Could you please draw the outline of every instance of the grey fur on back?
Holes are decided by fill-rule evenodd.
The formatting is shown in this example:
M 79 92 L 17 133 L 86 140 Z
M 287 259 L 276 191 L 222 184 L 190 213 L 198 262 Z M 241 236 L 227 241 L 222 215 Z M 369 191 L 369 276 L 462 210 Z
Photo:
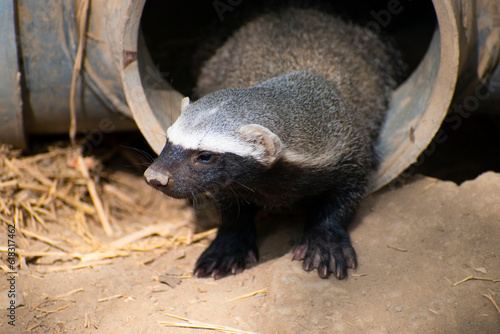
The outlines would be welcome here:
M 394 85 L 392 65 L 383 45 L 376 36 L 358 27 L 311 9 L 290 9 L 279 13 L 266 14 L 246 24 L 231 37 L 202 68 L 197 88 L 200 99 L 190 105 L 184 99 L 182 115 L 167 131 L 167 142 L 161 154 L 144 174 L 149 184 L 168 195 L 178 198 L 194 196 L 200 191 L 210 195 L 217 204 L 221 217 L 221 223 L 216 238 L 198 260 L 194 272 L 198 277 L 220 277 L 243 270 L 248 262 L 255 262 L 258 257 L 254 219 L 258 207 L 288 207 L 297 205 L 305 208 L 306 220 L 303 237 L 292 253 L 293 259 L 303 260 L 303 268 L 307 271 L 317 268 L 320 277 L 326 278 L 333 272 L 338 279 L 347 277 L 347 268 L 357 267 L 356 254 L 345 229 L 364 194 L 374 163 L 374 144 Z
M 302 71 L 297 72 L 270 79 L 259 85 L 244 89 L 222 89 L 207 95 L 202 99 L 190 105 L 168 133 L 170 140 L 180 138 L 180 142 L 184 147 L 195 148 L 220 152 L 229 152 L 251 156 L 256 146 L 241 138 L 240 129 L 249 124 L 259 124 L 278 136 L 283 146 L 280 154 L 285 160 L 305 166 L 320 166 L 335 165 L 341 157 L 345 159 L 352 153 L 368 152 L 370 143 L 368 129 L 359 128 L 359 124 L 364 123 L 362 114 L 352 111 L 334 86 L 321 75 Z M 355 158 L 361 164 L 369 163 L 367 156 Z M 241 144 L 249 149 L 238 148 Z
M 341 20 L 313 9 L 291 9 L 262 15 L 251 21 L 234 33 L 206 64 L 202 68 L 195 91 L 199 97 L 220 89 L 251 87 L 277 76 L 295 71 L 307 71 L 324 75 L 335 87 L 353 112 L 361 114 L 360 125 L 366 127 L 372 140 L 376 138 L 384 112 L 387 108 L 390 95 L 396 84 L 394 78 L 395 72 L 390 63 L 390 58 L 386 51 L 386 46 L 369 30 Z

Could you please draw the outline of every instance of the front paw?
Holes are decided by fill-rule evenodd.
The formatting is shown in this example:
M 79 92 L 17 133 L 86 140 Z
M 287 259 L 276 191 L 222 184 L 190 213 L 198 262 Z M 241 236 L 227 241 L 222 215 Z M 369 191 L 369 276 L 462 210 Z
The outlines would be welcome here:
M 218 237 L 202 254 L 197 261 L 195 268 L 194 273 L 198 278 L 211 276 L 217 279 L 221 278 L 231 273 L 236 274 L 244 270 L 247 263 L 254 263 L 258 261 L 258 250 L 256 246 L 245 243 L 241 243 L 236 240 L 220 240 Z
M 325 279 L 329 277 L 330 273 L 334 273 L 339 280 L 347 277 L 347 268 L 355 269 L 357 265 L 356 255 L 346 232 L 341 234 L 328 231 L 319 231 L 315 233 L 308 233 L 303 237 L 301 241 L 294 249 L 292 253 L 292 260 L 303 260 L 303 270 L 310 271 L 317 268 L 319 276 Z

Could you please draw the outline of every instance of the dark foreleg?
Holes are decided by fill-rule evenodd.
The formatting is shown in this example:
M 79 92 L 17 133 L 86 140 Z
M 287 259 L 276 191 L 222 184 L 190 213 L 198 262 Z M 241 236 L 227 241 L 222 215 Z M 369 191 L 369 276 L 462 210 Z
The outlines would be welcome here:
M 317 268 L 318 273 L 321 278 L 327 278 L 332 272 L 337 278 L 342 279 L 347 276 L 347 268 L 356 268 L 357 264 L 356 255 L 348 234 L 346 230 L 346 225 L 350 222 L 359 202 L 364 194 L 364 186 L 360 186 L 344 190 L 338 189 L 331 191 L 310 199 L 306 201 L 307 209 L 307 219 L 303 236 L 299 244 L 295 248 L 292 254 L 294 260 L 303 260 L 303 267 L 307 272 Z
M 256 234 L 254 220 L 256 209 L 253 205 L 237 203 L 223 204 L 219 203 L 219 207 L 221 216 L 221 223 L 216 238 L 208 248 L 203 253 L 197 261 L 194 272 L 197 277 L 203 277 L 212 276 L 217 279 L 225 276 L 230 273 L 235 274 L 244 270 L 247 263 L 258 261 L 258 250 L 256 246 Z

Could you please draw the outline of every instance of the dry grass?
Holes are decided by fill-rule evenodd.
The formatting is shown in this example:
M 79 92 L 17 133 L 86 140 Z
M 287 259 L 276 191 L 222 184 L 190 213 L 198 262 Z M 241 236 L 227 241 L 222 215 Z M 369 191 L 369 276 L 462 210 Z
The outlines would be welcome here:
M 500 282 L 500 279 L 486 278 L 482 277 L 478 277 L 471 275 L 466 278 L 452 284 L 454 285 L 451 286 L 456 286 L 464 283 L 468 281 L 473 280 L 487 281 L 495 283 Z
M 230 334 L 257 334 L 259 333 L 242 330 L 221 325 L 206 323 L 186 318 L 177 316 L 176 315 L 166 314 L 166 316 L 176 319 L 182 320 L 184 322 L 173 322 L 169 321 L 159 322 L 159 325 L 167 327 L 187 328 L 198 329 L 204 329 L 216 331 L 223 333 Z
M 152 209 L 152 198 L 158 195 L 146 186 L 142 194 L 137 188 L 137 184 L 143 185 L 137 176 L 134 180 L 120 172 L 106 173 L 101 162 L 94 157 L 83 157 L 80 148 L 49 148 L 48 152 L 33 156 L 23 157 L 21 152 L 4 145 L 0 149 L 0 227 L 6 235 L 8 225 L 15 226 L 17 253 L 22 268 L 31 264 L 44 265 L 37 268 L 37 272 L 49 272 L 71 270 L 92 266 L 117 257 L 129 256 L 135 252 L 145 252 L 157 249 L 169 249 L 200 240 L 214 233 L 214 230 L 194 235 L 189 223 L 193 220 L 192 212 L 184 208 L 183 211 L 172 209 L 165 219 L 158 219 L 158 209 Z M 7 247 L 0 247 L 4 262 L 6 258 Z M 158 202 L 166 202 L 161 195 Z M 0 267 L 6 271 L 5 261 Z

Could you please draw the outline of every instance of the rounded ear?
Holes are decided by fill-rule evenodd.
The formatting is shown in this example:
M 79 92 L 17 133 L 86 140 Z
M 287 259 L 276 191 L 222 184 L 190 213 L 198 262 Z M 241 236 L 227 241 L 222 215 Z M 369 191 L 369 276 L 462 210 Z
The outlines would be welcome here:
M 241 127 L 239 130 L 239 134 L 244 140 L 252 145 L 252 156 L 254 157 L 265 166 L 269 166 L 281 155 L 282 149 L 282 143 L 279 137 L 267 128 L 257 124 L 249 124 Z

